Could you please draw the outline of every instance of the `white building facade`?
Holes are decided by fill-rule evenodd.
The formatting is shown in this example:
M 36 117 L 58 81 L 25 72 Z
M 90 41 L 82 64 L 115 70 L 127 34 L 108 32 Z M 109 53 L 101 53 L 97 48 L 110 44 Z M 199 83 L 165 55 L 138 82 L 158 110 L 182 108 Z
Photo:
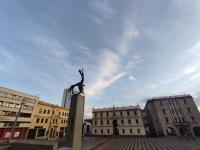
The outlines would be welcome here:
M 144 136 L 146 135 L 143 121 L 142 112 L 139 106 L 130 106 L 126 107 L 117 107 L 107 108 L 93 109 L 92 112 L 92 134 L 95 135 L 114 135 L 133 136 Z

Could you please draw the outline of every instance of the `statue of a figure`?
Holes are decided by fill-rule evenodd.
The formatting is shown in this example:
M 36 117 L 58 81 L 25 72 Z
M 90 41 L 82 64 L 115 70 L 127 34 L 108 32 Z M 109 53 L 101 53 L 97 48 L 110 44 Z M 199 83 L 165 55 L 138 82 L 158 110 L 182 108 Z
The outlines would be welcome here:
M 70 93 L 74 94 L 74 87 L 78 86 L 79 91 L 79 95 L 80 93 L 84 93 L 84 88 L 82 87 L 86 85 L 83 84 L 84 80 L 84 77 L 83 68 L 79 70 L 78 70 L 81 76 L 81 81 L 73 85 L 72 84 L 68 90 Z

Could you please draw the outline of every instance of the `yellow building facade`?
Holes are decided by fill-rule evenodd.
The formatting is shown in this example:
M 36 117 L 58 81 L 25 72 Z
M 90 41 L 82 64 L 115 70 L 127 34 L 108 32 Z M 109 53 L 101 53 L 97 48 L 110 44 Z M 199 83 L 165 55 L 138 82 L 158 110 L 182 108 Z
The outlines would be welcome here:
M 67 127 L 68 122 L 69 110 L 68 108 L 63 107 L 56 105 L 51 104 L 41 101 L 39 101 L 36 106 L 36 108 L 34 112 L 30 127 L 27 135 L 27 139 L 45 139 L 60 138 L 64 136 L 65 136 L 65 131 Z

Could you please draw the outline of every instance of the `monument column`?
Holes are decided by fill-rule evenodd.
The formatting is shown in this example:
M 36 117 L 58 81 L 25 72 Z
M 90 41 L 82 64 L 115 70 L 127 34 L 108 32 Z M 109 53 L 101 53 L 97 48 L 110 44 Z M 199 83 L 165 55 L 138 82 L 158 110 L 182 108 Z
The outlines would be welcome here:
M 85 97 L 83 93 L 79 93 L 81 94 L 73 94 L 71 98 L 71 101 L 69 113 L 68 125 L 66 135 L 66 146 L 70 148 L 72 148 L 72 150 L 81 150 L 82 134 L 82 126 L 83 122 L 84 110 Z

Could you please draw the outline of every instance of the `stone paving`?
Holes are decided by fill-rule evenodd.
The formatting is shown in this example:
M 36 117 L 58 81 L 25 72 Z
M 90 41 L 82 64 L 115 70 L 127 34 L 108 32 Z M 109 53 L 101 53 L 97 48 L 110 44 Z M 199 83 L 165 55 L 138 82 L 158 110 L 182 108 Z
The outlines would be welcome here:
M 200 138 L 196 138 L 195 140 L 191 139 L 187 139 L 183 138 L 181 139 L 177 137 L 164 137 L 162 138 L 111 138 L 99 146 L 88 150 L 200 150 Z

